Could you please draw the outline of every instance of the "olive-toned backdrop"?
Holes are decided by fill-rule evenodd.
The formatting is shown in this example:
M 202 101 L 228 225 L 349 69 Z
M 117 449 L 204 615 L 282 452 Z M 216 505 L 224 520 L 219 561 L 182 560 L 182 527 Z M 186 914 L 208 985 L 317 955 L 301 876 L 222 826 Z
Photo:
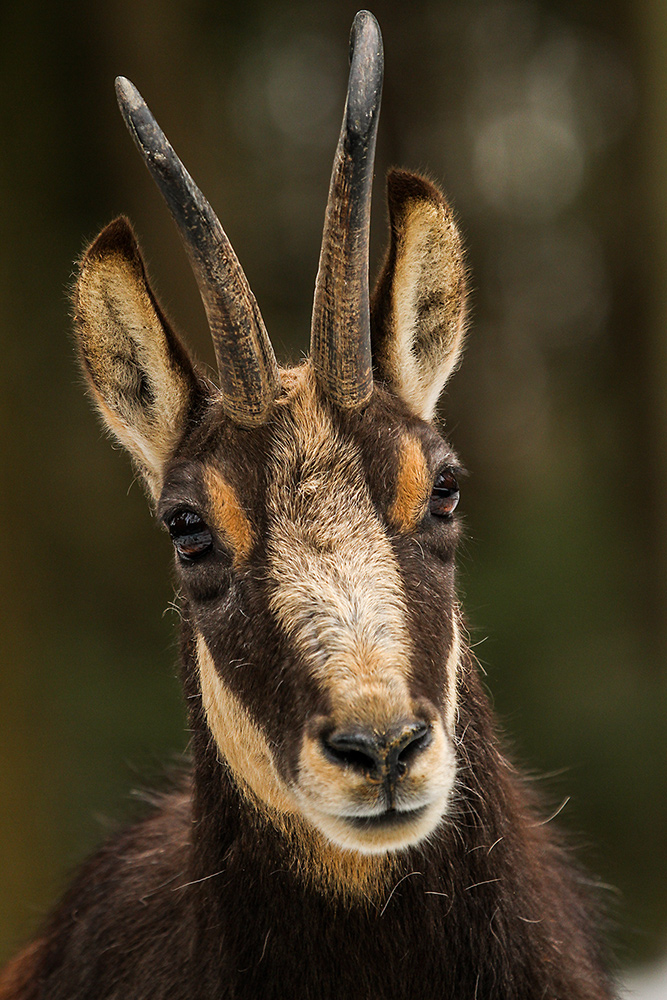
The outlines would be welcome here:
M 467 356 L 444 401 L 445 426 L 471 473 L 461 497 L 469 535 L 460 563 L 473 642 L 514 749 L 556 806 L 570 796 L 558 818 L 606 888 L 623 963 L 649 959 L 667 942 L 667 5 L 595 0 L 376 0 L 386 50 L 386 81 L 378 150 L 373 253 L 377 264 L 384 238 L 383 176 L 390 163 L 425 170 L 451 194 L 470 250 L 472 322 Z M 70 870 L 115 821 L 136 809 L 129 791 L 162 781 L 188 740 L 176 679 L 176 614 L 170 603 L 170 544 L 154 523 L 126 457 L 110 446 L 85 400 L 70 341 L 67 294 L 73 262 L 87 241 L 118 212 L 133 217 L 165 307 L 204 363 L 213 363 L 201 304 L 175 230 L 116 111 L 112 80 L 119 72 L 134 80 L 219 214 L 242 260 L 280 355 L 296 358 L 305 348 L 329 171 L 344 99 L 352 3 L 109 0 L 105 3 L 28 1 L 0 6 L 0 442 L 2 497 L 2 659 L 0 675 L 0 959 L 28 936 L 64 885 Z

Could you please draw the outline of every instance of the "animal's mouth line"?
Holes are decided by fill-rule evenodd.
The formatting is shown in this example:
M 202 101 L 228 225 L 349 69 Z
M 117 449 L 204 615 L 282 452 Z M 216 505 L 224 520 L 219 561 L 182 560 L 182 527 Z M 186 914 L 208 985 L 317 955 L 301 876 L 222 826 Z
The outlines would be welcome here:
M 363 816 L 352 816 L 348 815 L 340 817 L 349 825 L 360 831 L 373 831 L 398 827 L 420 818 L 428 808 L 427 804 L 417 808 L 408 810 L 398 810 L 392 807 L 385 810 L 381 813 Z

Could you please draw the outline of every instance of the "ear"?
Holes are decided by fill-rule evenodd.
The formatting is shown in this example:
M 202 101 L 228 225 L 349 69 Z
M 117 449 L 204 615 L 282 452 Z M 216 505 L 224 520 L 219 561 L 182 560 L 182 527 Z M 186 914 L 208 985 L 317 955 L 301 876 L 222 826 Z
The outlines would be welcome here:
M 373 297 L 371 319 L 373 356 L 377 376 L 388 383 L 393 392 L 404 400 L 414 413 L 426 420 L 432 419 L 440 393 L 459 359 L 465 331 L 465 269 L 462 245 L 451 211 L 440 191 L 428 181 L 414 174 L 393 170 L 388 177 L 388 203 L 390 216 L 391 238 L 388 254 Z
M 82 259 L 74 296 L 75 328 L 81 360 L 95 400 L 106 425 L 135 459 L 154 496 L 159 493 L 164 466 L 178 443 L 198 389 L 198 379 L 186 351 L 168 324 L 148 283 L 144 264 L 135 236 L 127 219 L 120 217 L 107 226 L 89 248 Z

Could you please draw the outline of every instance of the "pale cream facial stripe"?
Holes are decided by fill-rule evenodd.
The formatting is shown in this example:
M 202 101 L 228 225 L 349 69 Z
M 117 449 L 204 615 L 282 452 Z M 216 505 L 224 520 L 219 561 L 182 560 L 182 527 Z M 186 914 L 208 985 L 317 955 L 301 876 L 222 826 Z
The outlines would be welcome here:
M 204 638 L 197 635 L 197 658 L 203 702 L 208 724 L 220 751 L 230 768 L 241 791 L 248 795 L 255 806 L 269 807 L 268 817 L 286 838 L 293 852 L 293 866 L 303 877 L 334 894 L 352 898 L 378 892 L 382 889 L 385 876 L 391 872 L 391 862 L 385 858 L 363 857 L 352 851 L 342 852 L 314 826 L 304 820 L 289 791 L 279 777 L 265 738 L 236 697 L 225 687 L 218 674 Z
M 457 714 L 458 690 L 458 680 L 459 666 L 462 649 L 461 629 L 458 617 L 458 610 L 455 605 L 452 615 L 452 641 L 446 665 L 447 691 L 445 706 L 445 724 L 449 737 L 454 740 Z
M 402 582 L 393 550 L 371 502 L 359 456 L 352 444 L 339 440 L 330 419 L 318 403 L 307 368 L 290 402 L 290 417 L 277 435 L 272 457 L 272 478 L 268 498 L 270 571 L 277 584 L 271 600 L 277 619 L 296 645 L 314 675 L 324 681 L 335 714 L 371 710 L 376 718 L 361 717 L 380 725 L 411 714 L 407 680 L 411 648 Z
M 250 523 L 232 486 L 213 467 L 207 467 L 204 475 L 205 483 L 209 498 L 210 507 L 216 527 L 221 531 L 234 550 L 235 554 L 234 562 L 237 567 L 250 553 L 253 543 L 253 535 Z
M 225 687 L 215 667 L 214 661 L 202 636 L 197 635 L 197 659 L 203 703 L 208 725 L 220 751 L 233 773 L 241 790 L 249 788 L 259 802 L 281 813 L 294 813 L 294 803 L 288 790 L 279 775 L 266 739 L 235 695 Z
M 431 478 L 425 456 L 419 440 L 408 434 L 403 434 L 400 445 L 400 453 L 396 495 L 395 499 L 389 510 L 389 520 L 401 533 L 408 533 L 414 530 L 424 515 L 431 489 Z

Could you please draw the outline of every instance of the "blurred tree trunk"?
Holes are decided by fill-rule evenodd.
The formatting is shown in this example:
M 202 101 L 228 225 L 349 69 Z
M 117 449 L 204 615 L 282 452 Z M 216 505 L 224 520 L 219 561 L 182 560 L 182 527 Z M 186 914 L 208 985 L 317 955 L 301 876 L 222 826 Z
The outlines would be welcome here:
M 647 417 L 645 431 L 648 439 L 643 449 L 651 464 L 647 469 L 628 463 L 631 482 L 635 477 L 648 479 L 650 494 L 647 498 L 649 516 L 647 527 L 650 534 L 648 542 L 653 561 L 656 643 L 659 664 L 662 668 L 667 661 L 667 8 L 664 3 L 632 5 L 638 41 L 642 117 L 640 128 L 645 155 L 635 160 L 634 188 L 628 196 L 635 200 L 639 238 L 644 244 L 637 247 L 638 283 L 646 298 L 645 350 L 642 394 L 633 404 L 645 409 Z M 626 332 L 631 352 L 637 331 L 630 323 Z

